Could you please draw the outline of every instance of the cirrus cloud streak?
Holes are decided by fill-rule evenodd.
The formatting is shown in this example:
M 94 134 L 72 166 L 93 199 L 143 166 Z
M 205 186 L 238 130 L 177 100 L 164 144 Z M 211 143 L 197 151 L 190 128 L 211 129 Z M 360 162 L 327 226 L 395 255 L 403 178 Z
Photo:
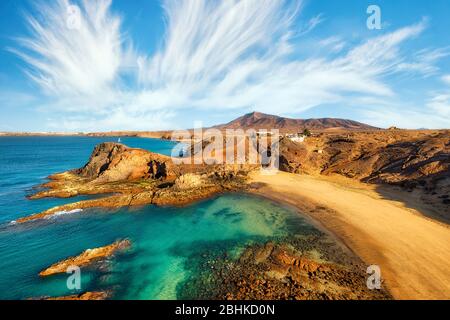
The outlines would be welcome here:
M 153 129 L 150 116 L 155 112 L 166 114 L 167 128 L 172 124 L 169 120 L 184 110 L 250 110 L 282 114 L 297 114 L 320 105 L 346 103 L 350 96 L 362 99 L 390 99 L 395 96 L 395 91 L 386 81 L 387 76 L 398 73 L 437 72 L 436 61 L 447 55 L 442 51 L 424 51 L 414 63 L 408 63 L 407 53 L 402 50 L 402 44 L 419 36 L 427 27 L 427 20 L 370 38 L 351 47 L 341 42 L 333 44 L 333 55 L 300 55 L 295 46 L 295 41 L 301 41 L 305 32 L 296 32 L 295 28 L 302 1 L 266 0 L 237 0 L 221 1 L 163 0 L 167 28 L 161 47 L 152 53 L 135 52 L 124 34 L 120 18 L 111 12 L 111 0 L 81 1 L 81 28 L 71 29 L 66 27 L 68 0 L 58 0 L 55 5 L 40 4 L 41 20 L 28 15 L 26 20 L 32 31 L 30 36 L 19 39 L 20 48 L 12 49 L 28 63 L 27 73 L 52 99 L 51 106 L 61 112 L 77 112 L 65 125 L 73 128 L 86 129 L 86 123 L 96 120 L 111 129 Z M 309 20 L 308 34 L 323 21 L 320 14 Z M 130 64 L 135 66 L 132 73 L 135 81 L 124 81 L 124 74 Z M 325 46 L 334 37 L 317 42 Z

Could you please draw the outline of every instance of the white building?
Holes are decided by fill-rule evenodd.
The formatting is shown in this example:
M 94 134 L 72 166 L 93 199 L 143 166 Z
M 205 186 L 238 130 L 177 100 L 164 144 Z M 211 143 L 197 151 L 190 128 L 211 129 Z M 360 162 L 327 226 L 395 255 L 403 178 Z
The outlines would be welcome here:
M 303 142 L 305 141 L 306 137 L 307 136 L 293 136 L 295 137 L 290 137 L 289 139 L 294 142 L 304 143 Z
M 298 134 L 289 134 L 285 136 L 290 139 L 290 140 L 294 142 L 303 143 L 305 141 L 306 137 L 307 136 L 301 133 L 296 133 Z

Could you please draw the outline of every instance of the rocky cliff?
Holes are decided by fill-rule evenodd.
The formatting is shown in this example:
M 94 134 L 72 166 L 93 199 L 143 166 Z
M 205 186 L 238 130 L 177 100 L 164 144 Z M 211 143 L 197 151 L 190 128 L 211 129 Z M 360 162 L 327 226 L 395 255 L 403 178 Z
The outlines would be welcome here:
M 303 143 L 296 143 L 288 139 L 282 139 L 280 143 L 280 167 L 283 171 L 299 173 L 329 175 L 336 174 L 369 183 L 381 185 L 393 185 L 398 186 L 408 191 L 420 191 L 424 201 L 443 208 L 448 212 L 450 207 L 450 131 L 422 131 L 389 130 L 373 132 L 349 132 L 338 134 L 322 134 L 318 136 L 309 138 Z
M 58 174 L 49 177 L 51 181 L 41 186 L 43 190 L 29 197 L 31 199 L 39 199 L 48 197 L 69 198 L 81 195 L 88 195 L 105 194 L 105 197 L 77 202 L 55 207 L 39 213 L 19 219 L 16 223 L 21 223 L 50 217 L 56 214 L 75 211 L 80 212 L 84 209 L 98 207 L 114 208 L 127 206 L 152 204 L 159 205 L 184 205 L 196 200 L 199 200 L 220 192 L 240 189 L 245 183 L 246 176 L 251 167 L 243 165 L 233 165 L 175 164 L 170 157 L 157 154 L 145 150 L 130 148 L 122 144 L 112 143 L 103 143 L 95 147 L 89 160 L 84 167 Z
M 82 168 L 75 170 L 75 173 L 81 177 L 91 179 L 98 183 L 107 182 L 113 182 L 129 180 L 146 179 L 160 179 L 175 178 L 177 174 L 175 166 L 170 157 L 165 156 L 153 153 L 140 149 L 130 148 L 122 144 L 112 143 L 103 143 L 96 146 L 87 164 Z

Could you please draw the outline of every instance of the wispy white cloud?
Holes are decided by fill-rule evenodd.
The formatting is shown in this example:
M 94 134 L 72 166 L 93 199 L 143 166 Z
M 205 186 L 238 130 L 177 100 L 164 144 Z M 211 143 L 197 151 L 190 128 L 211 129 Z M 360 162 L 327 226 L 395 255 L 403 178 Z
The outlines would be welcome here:
M 308 20 L 308 21 L 298 32 L 297 36 L 302 36 L 307 34 L 314 30 L 315 28 L 323 22 L 325 21 L 323 14 L 319 14 Z
M 449 92 L 445 94 L 441 94 L 437 95 L 430 100 L 427 104 L 427 106 L 437 114 L 450 120 L 450 92 Z
M 346 44 L 341 38 L 341 37 L 336 36 L 332 36 L 319 41 L 317 45 L 320 47 L 327 49 L 328 51 L 333 53 L 337 53 L 341 51 L 345 48 Z
M 442 76 L 442 81 L 450 86 L 450 74 L 448 75 L 446 75 Z
M 164 5 L 168 23 L 167 31 L 163 48 L 153 56 L 146 58 L 142 57 L 140 61 L 140 79 L 154 88 L 170 85 L 178 85 L 182 87 L 208 84 L 226 77 L 237 63 L 243 60 L 251 61 L 251 56 L 259 60 L 266 60 L 284 52 L 290 36 L 290 27 L 296 12 L 288 11 L 284 9 L 285 0 L 257 0 L 213 2 L 209 1 L 193 1 L 165 0 Z M 276 50 L 271 49 L 277 44 L 282 46 Z
M 31 78 L 46 91 L 56 97 L 53 107 L 63 111 L 76 112 L 78 117 L 64 121 L 65 126 L 74 128 L 91 127 L 95 124 L 116 127 L 121 124 L 126 128 L 155 129 L 156 120 L 166 121 L 166 129 L 177 111 L 189 109 L 256 109 L 261 111 L 293 114 L 328 103 L 345 103 L 350 95 L 356 99 L 384 100 L 392 98 L 396 92 L 387 84 L 386 77 L 394 73 L 412 72 L 417 69 L 430 72 L 443 54 L 440 50 L 424 51 L 417 57 L 417 65 L 407 64 L 407 58 L 401 49 L 403 44 L 421 34 L 426 29 L 426 21 L 377 36 L 350 47 L 339 37 L 323 39 L 317 45 L 328 46 L 333 55 L 327 54 L 298 58 L 294 41 L 302 41 L 294 27 L 301 1 L 259 0 L 201 1 L 163 0 L 163 6 L 168 24 L 163 43 L 155 54 L 136 53 L 131 44 L 127 46 L 121 27 L 121 19 L 111 12 L 111 2 L 107 0 L 84 0 L 81 5 L 82 21 L 80 30 L 67 29 L 66 22 L 67 0 L 59 0 L 55 5 L 41 4 L 42 19 L 27 17 L 32 33 L 30 37 L 18 40 L 26 51 L 14 49 L 29 65 Z M 300 33 L 310 32 L 324 20 L 320 14 L 308 21 Z M 138 84 L 131 87 L 122 84 L 122 73 L 134 71 Z M 156 119 L 155 112 L 165 115 Z M 90 121 L 95 116 L 99 121 Z
M 440 78 L 446 86 L 441 90 L 432 92 L 431 95 L 432 97 L 427 101 L 426 106 L 431 112 L 442 120 L 442 119 L 447 121 L 447 123 L 450 123 L 450 75 L 445 75 Z
M 412 129 L 422 128 L 435 129 L 442 129 L 449 128 L 450 122 L 450 75 L 444 75 L 439 78 L 447 86 L 430 92 L 421 106 L 417 101 L 411 103 L 406 101 L 401 100 L 397 97 L 388 102 L 377 100 L 366 100 L 364 104 L 365 106 L 361 113 L 363 117 L 362 121 L 366 121 L 382 127 L 394 126 Z
M 141 80 L 154 90 L 148 95 L 154 101 L 160 101 L 159 88 L 178 93 L 177 100 L 171 107 L 224 108 L 250 108 L 269 112 L 290 113 L 303 111 L 321 104 L 342 101 L 346 93 L 356 93 L 364 95 L 374 95 L 389 96 L 394 92 L 381 80 L 384 75 L 397 71 L 396 66 L 403 60 L 398 48 L 403 42 L 420 34 L 425 29 L 425 22 L 401 29 L 391 33 L 371 39 L 355 47 L 335 58 L 321 57 L 314 57 L 304 60 L 290 59 L 293 48 L 291 42 L 293 18 L 285 13 L 282 1 L 225 1 L 223 6 L 216 7 L 203 2 L 191 2 L 165 1 L 169 23 L 165 46 L 154 56 L 141 61 Z M 163 93 L 164 101 L 161 106 L 167 106 L 171 104 Z M 254 16 L 261 17 L 255 21 Z
M 30 77 L 47 92 L 58 96 L 77 95 L 92 96 L 106 93 L 115 84 L 123 60 L 122 41 L 120 30 L 121 20 L 110 12 L 111 0 L 84 1 L 79 15 L 69 12 L 71 3 L 67 0 L 57 0 L 56 2 L 48 3 L 41 2 L 36 5 L 36 11 L 40 13 L 40 17 L 26 16 L 26 20 L 31 32 L 31 37 L 17 39 L 23 48 L 14 50 L 29 64 L 27 72 Z M 70 19 L 76 19 L 74 27 L 69 25 Z
M 439 68 L 436 66 L 437 62 L 446 57 L 450 56 L 450 48 L 440 48 L 432 50 L 428 49 L 419 51 L 415 56 L 412 61 L 408 62 L 402 62 L 397 66 L 398 71 L 408 71 L 421 74 L 427 77 L 437 74 L 439 72 Z
M 24 92 L 12 90 L 0 90 L 0 106 L 5 106 L 6 104 L 7 106 L 10 101 L 14 101 L 14 105 L 19 108 L 27 106 L 31 104 L 37 102 L 37 100 L 35 96 L 31 94 Z
M 386 128 L 393 126 L 409 129 L 417 129 L 421 128 L 430 129 L 443 129 L 448 128 L 450 119 L 443 117 L 427 107 L 418 107 L 412 108 L 412 106 L 403 104 L 399 105 L 392 104 L 388 106 L 383 106 L 377 105 L 374 107 L 366 107 L 362 112 L 362 116 L 361 120 L 379 127 Z
M 393 92 L 382 80 L 382 76 L 396 71 L 395 67 L 402 58 L 399 52 L 399 44 L 420 34 L 425 27 L 422 22 L 370 40 L 333 59 L 325 57 L 313 57 L 301 61 L 287 58 L 292 49 L 288 36 L 272 39 L 272 46 L 259 56 L 251 55 L 239 55 L 219 68 L 219 73 L 214 72 L 217 64 L 212 61 L 202 61 L 198 70 L 206 73 L 205 77 L 190 72 L 189 66 L 192 61 L 196 66 L 198 62 L 193 60 L 199 53 L 194 43 L 189 42 L 178 48 L 177 52 L 189 52 L 189 56 L 182 58 L 184 62 L 181 68 L 173 68 L 175 61 L 171 64 L 171 69 L 150 78 L 154 80 L 163 78 L 161 82 L 167 87 L 179 87 L 184 94 L 188 105 L 201 108 L 241 108 L 246 107 L 269 112 L 276 108 L 277 112 L 300 112 L 321 104 L 342 101 L 346 93 L 354 93 L 369 95 L 391 96 Z M 270 25 L 261 24 L 257 30 L 259 34 L 269 34 Z M 219 51 L 214 54 L 221 61 L 226 61 L 226 57 Z M 284 24 L 284 35 L 289 35 L 290 25 Z M 163 51 L 161 60 L 170 59 L 171 55 Z M 209 37 L 202 36 L 202 40 L 207 43 L 214 42 Z M 174 30 L 173 33 L 182 33 L 182 30 Z M 160 62 L 153 64 L 160 67 Z M 175 26 L 181 25 L 175 22 Z
M 111 131 L 134 130 L 166 130 L 183 129 L 174 120 L 175 113 L 168 111 L 161 111 L 153 113 L 143 112 L 129 112 L 129 110 L 121 108 L 114 108 L 110 113 L 102 115 L 96 115 L 95 119 L 84 115 L 72 115 L 60 114 L 48 119 L 48 124 L 50 128 L 57 131 L 63 128 L 67 131 L 76 132 L 80 131 L 87 132 L 91 132 L 102 131 L 106 132 Z

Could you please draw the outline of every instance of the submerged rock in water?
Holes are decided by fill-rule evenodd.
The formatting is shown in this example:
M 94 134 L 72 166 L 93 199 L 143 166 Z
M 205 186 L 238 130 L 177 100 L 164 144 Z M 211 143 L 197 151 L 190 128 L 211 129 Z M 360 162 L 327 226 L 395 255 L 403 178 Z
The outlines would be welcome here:
M 65 273 L 69 267 L 77 266 L 80 267 L 86 266 L 91 264 L 102 259 L 110 257 L 118 251 L 124 250 L 129 248 L 131 244 L 129 240 L 122 240 L 114 243 L 110 245 L 98 248 L 92 249 L 88 249 L 81 254 L 75 257 L 72 257 L 56 263 L 44 270 L 39 273 L 39 276 L 45 277 L 60 273 Z
M 384 290 L 369 290 L 366 285 L 366 274 L 361 261 L 350 253 L 342 251 L 332 243 L 313 236 L 301 240 L 285 239 L 275 243 L 270 241 L 264 245 L 259 244 L 251 245 L 235 260 L 230 260 L 219 253 L 215 256 L 207 256 L 196 266 L 196 270 L 206 270 L 187 280 L 181 288 L 179 298 L 187 299 L 252 300 L 348 300 L 391 299 L 389 293 Z

